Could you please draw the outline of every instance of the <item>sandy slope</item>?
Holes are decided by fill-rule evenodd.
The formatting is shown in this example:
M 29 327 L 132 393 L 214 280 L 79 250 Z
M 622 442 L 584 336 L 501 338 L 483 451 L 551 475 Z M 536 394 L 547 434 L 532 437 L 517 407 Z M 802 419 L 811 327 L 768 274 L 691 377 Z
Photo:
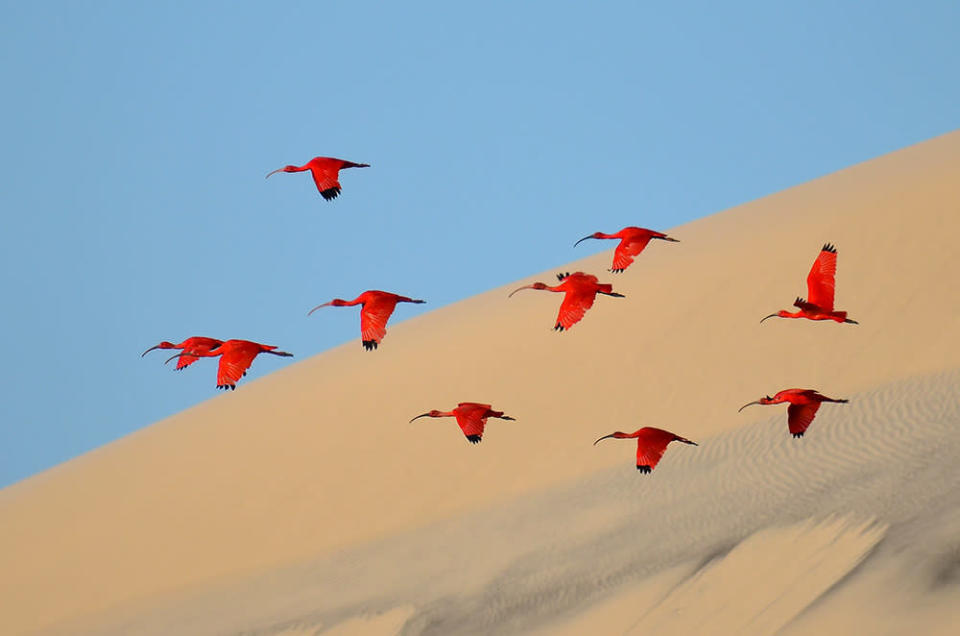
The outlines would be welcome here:
M 508 286 L 395 326 L 377 353 L 364 353 L 356 342 L 290 367 L 0 492 L 0 627 L 6 634 L 37 630 L 172 633 L 251 630 L 295 634 L 337 625 L 349 631 L 439 633 L 575 628 L 578 620 L 609 631 L 687 633 L 697 624 L 763 634 L 783 626 L 797 634 L 825 628 L 848 631 L 867 607 L 877 616 L 877 633 L 906 623 L 939 626 L 960 607 L 960 413 L 960 293 L 956 238 L 960 233 L 960 133 L 953 133 L 670 231 L 683 242 L 653 245 L 621 276 L 605 275 L 627 299 L 600 298 L 582 323 L 565 335 L 551 332 L 560 296 L 530 291 L 506 300 Z M 837 305 L 862 323 L 858 326 L 758 320 L 804 293 L 804 278 L 820 245 L 829 240 L 839 246 Z M 737 407 L 766 393 L 791 386 L 814 387 L 852 403 L 825 406 L 803 441 L 787 437 L 783 407 L 756 407 L 738 415 Z M 652 476 L 636 475 L 629 441 L 589 446 L 599 434 L 657 424 L 703 443 L 671 449 Z M 480 447 L 468 445 L 451 420 L 406 420 L 431 408 L 449 408 L 461 400 L 490 401 L 520 421 L 491 423 Z M 604 271 L 611 257 L 607 252 L 554 270 Z M 736 588 L 740 604 L 733 613 L 725 596 Z

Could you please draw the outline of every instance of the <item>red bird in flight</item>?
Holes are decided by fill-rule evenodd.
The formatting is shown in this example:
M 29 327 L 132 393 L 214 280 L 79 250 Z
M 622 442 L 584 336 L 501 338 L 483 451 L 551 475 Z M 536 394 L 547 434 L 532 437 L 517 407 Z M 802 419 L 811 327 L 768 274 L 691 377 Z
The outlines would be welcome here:
M 582 319 L 588 309 L 593 305 L 597 293 L 622 298 L 623 295 L 612 291 L 612 285 L 599 283 L 597 277 L 581 272 L 557 274 L 561 284 L 554 286 L 549 286 L 541 282 L 537 282 L 519 288 L 510 293 L 509 297 L 521 290 L 526 289 L 546 290 L 554 292 L 564 292 L 565 296 L 559 311 L 554 330 L 561 331 L 567 330 Z
M 458 424 L 469 442 L 476 445 L 481 441 L 487 419 L 491 417 L 515 422 L 515 418 L 506 415 L 501 411 L 492 410 L 491 405 L 469 402 L 461 402 L 454 410 L 447 412 L 433 410 L 415 417 L 410 422 L 422 417 L 455 417 Z
M 217 339 L 205 337 L 191 337 L 178 344 L 164 341 L 150 348 L 143 353 L 141 357 L 145 356 L 149 352 L 156 349 L 183 349 L 183 355 L 179 357 L 176 370 L 182 370 L 197 360 L 198 356 L 197 352 L 203 353 L 221 345 L 223 341 Z
M 652 427 L 644 427 L 632 433 L 626 433 L 618 431 L 595 440 L 594 445 L 606 438 L 624 439 L 637 438 L 636 468 L 642 473 L 650 473 L 661 459 L 669 443 L 675 441 L 696 446 L 696 443 L 666 430 Z
M 231 339 L 224 342 L 219 346 L 208 351 L 189 354 L 198 357 L 221 357 L 218 367 L 217 380 L 217 388 L 235 390 L 237 382 L 244 376 L 258 354 L 265 353 L 285 357 L 293 357 L 292 353 L 277 350 L 276 346 L 265 345 L 250 341 L 237 339 Z M 188 355 L 184 352 L 171 357 L 166 362 Z
M 574 246 L 587 239 L 621 239 L 615 250 L 612 267 L 609 271 L 616 273 L 622 273 L 645 248 L 651 239 L 658 239 L 673 242 L 679 242 L 677 239 L 670 237 L 663 233 L 643 228 L 628 226 L 613 234 L 607 234 L 600 232 L 596 232 L 577 241 Z
M 757 404 L 766 405 L 788 402 L 788 424 L 789 432 L 796 438 L 801 438 L 812 422 L 822 402 L 847 403 L 848 399 L 835 399 L 827 397 L 812 389 L 794 389 L 779 390 L 773 397 L 768 396 L 744 405 L 738 412 L 751 405 Z
M 369 167 L 369 164 L 359 163 L 328 157 L 315 157 L 302 166 L 288 165 L 267 174 L 265 179 L 278 172 L 286 172 L 291 173 L 295 172 L 310 171 L 319 192 L 324 199 L 329 201 L 337 197 L 341 191 L 341 186 L 338 179 L 340 169 Z
M 308 316 L 318 309 L 329 306 L 348 306 L 363 305 L 360 313 L 362 344 L 365 350 L 375 350 L 386 334 L 386 325 L 397 304 L 403 302 L 422 304 L 426 301 L 377 290 L 368 290 L 359 295 L 356 299 L 349 301 L 337 298 L 313 308 L 308 312 Z
M 831 320 L 841 323 L 860 324 L 855 321 L 847 318 L 847 311 L 834 311 L 835 281 L 837 262 L 837 252 L 835 247 L 828 243 L 823 246 L 807 277 L 808 299 L 798 297 L 793 304 L 800 310 L 791 313 L 785 310 L 781 310 L 764 318 L 760 322 L 772 317 L 791 318 L 804 318 L 812 320 Z

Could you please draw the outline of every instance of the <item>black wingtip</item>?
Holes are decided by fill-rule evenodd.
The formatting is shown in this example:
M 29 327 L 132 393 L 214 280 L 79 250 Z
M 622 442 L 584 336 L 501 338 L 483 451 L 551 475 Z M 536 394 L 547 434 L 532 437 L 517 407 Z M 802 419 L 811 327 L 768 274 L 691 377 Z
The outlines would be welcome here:
M 481 442 L 481 435 L 467 435 L 466 437 L 469 442 L 473 444 L 477 444 Z
M 615 268 L 608 270 L 612 273 L 617 274 L 622 273 L 624 272 L 624 268 Z
M 557 323 L 554 328 L 554 330 L 560 332 L 562 332 L 566 329 L 559 323 Z
M 804 436 L 804 432 L 797 432 L 799 433 L 794 433 L 792 434 L 794 438 L 801 438 Z
M 369 351 L 372 350 L 376 350 L 378 347 L 378 342 L 374 340 L 363 340 L 362 345 L 364 349 Z
M 570 276 L 570 272 L 567 272 L 563 273 L 557 274 L 557 278 L 560 282 L 561 281 Z
M 638 471 L 644 474 L 648 474 L 652 472 L 652 468 L 650 466 L 646 465 L 637 465 L 636 468 Z
M 335 199 L 340 193 L 342 189 L 335 187 L 320 192 L 323 198 L 328 201 Z
M 836 253 L 837 251 L 836 247 L 832 244 L 831 243 L 827 243 L 823 245 L 822 250 L 828 252 L 832 253 Z

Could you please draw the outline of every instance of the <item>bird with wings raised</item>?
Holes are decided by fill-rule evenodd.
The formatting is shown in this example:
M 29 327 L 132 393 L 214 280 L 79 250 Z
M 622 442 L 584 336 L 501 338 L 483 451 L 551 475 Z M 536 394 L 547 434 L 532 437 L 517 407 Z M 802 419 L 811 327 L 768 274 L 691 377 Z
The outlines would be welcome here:
M 807 277 L 808 294 L 806 299 L 798 297 L 793 304 L 799 309 L 795 312 L 781 310 L 762 319 L 761 323 L 767 319 L 775 317 L 786 318 L 803 318 L 820 321 L 825 320 L 831 320 L 841 323 L 860 324 L 847 317 L 847 311 L 834 311 L 835 280 L 837 265 L 837 249 L 831 244 L 827 243 L 822 248 Z

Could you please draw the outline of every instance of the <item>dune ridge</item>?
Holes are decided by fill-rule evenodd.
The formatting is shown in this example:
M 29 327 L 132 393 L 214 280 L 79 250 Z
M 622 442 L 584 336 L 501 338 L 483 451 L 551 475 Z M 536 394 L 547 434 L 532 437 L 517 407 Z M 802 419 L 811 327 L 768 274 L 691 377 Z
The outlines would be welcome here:
M 912 573 L 917 600 L 932 571 L 941 571 L 938 593 L 955 599 L 952 574 L 932 561 L 950 559 L 956 520 L 957 390 L 960 365 L 960 268 L 954 240 L 960 229 L 960 133 L 955 132 L 668 231 L 681 243 L 649 247 L 624 274 L 599 276 L 627 298 L 600 298 L 584 320 L 564 335 L 552 332 L 559 300 L 552 294 L 506 295 L 529 280 L 550 280 L 556 271 L 603 272 L 610 264 L 609 250 L 395 325 L 376 353 L 365 353 L 357 341 L 285 368 L 0 492 L 0 592 L 10 608 L 0 620 L 4 632 L 126 633 L 277 633 L 281 626 L 320 629 L 413 606 L 404 633 L 512 632 L 559 624 L 651 577 L 691 575 L 756 532 L 842 515 L 853 525 L 873 519 L 890 527 L 861 570 L 881 561 L 905 567 L 886 547 L 895 545 L 925 565 Z M 837 305 L 861 325 L 805 324 L 794 320 L 758 321 L 801 294 L 811 261 L 825 241 L 838 245 Z M 735 410 L 749 400 L 786 387 L 814 388 L 852 403 L 824 406 L 800 444 L 787 435 L 785 406 Z M 671 447 L 652 475 L 637 479 L 631 443 L 589 446 L 600 434 L 657 425 L 699 442 L 701 447 Z M 467 444 L 452 421 L 407 421 L 430 408 L 449 408 L 461 401 L 486 401 L 518 418 L 517 422 L 492 422 L 478 447 Z M 890 592 L 880 584 L 851 603 Z M 845 613 L 824 601 L 838 625 Z M 797 616 L 797 625 L 819 611 L 812 607 Z M 914 542 L 922 539 L 934 548 L 918 553 Z M 451 363 L 459 353 L 471 364 Z

